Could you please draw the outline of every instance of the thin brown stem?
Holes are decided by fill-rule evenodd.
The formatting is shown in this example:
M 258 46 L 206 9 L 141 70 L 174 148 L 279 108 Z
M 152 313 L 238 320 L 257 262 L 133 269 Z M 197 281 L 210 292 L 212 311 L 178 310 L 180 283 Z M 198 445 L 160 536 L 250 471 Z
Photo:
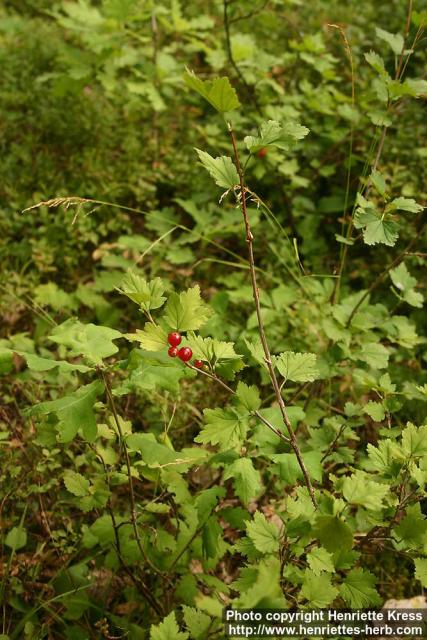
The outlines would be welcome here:
M 274 434 L 285 442 L 290 444 L 290 439 L 281 431 L 272 425 L 257 409 L 250 414 L 257 418 L 274 433 Z M 230 387 L 220 378 L 215 374 L 210 373 L 197 368 L 187 363 L 187 367 L 213 380 L 219 384 L 228 391 L 231 395 L 236 395 L 236 391 Z
M 106 374 L 103 370 L 100 370 L 101 376 L 104 383 L 109 403 L 114 419 L 118 433 L 121 448 L 125 458 L 127 472 L 131 513 L 131 521 L 134 532 L 136 542 L 139 550 L 146 563 L 150 566 L 153 571 L 159 575 L 163 574 L 149 559 L 143 547 L 138 529 L 136 505 L 130 457 L 126 445 L 123 432 L 111 390 L 111 386 Z
M 235 136 L 231 124 L 228 124 L 229 131 L 232 144 L 235 162 L 239 178 L 240 187 L 239 202 L 244 222 L 248 252 L 252 289 L 256 312 L 259 335 L 264 353 L 264 357 L 277 402 L 279 406 L 283 421 L 289 433 L 290 444 L 294 452 L 301 470 L 312 501 L 315 507 L 317 507 L 317 502 L 315 497 L 314 490 L 297 441 L 292 425 L 288 416 L 286 406 L 284 402 L 274 368 L 265 332 L 264 324 L 262 316 L 253 249 L 253 242 L 254 238 L 251 229 L 247 211 L 246 198 L 246 188 Z

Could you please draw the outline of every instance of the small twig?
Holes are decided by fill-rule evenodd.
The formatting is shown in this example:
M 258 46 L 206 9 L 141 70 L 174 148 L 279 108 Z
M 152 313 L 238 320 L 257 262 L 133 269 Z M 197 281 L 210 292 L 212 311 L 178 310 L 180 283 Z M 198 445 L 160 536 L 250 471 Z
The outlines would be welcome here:
M 129 492 L 131 507 L 131 520 L 137 545 L 140 552 L 146 563 L 159 575 L 163 575 L 161 571 L 150 561 L 143 547 L 139 533 L 137 521 L 137 516 L 134 490 L 132 472 L 130 459 L 119 418 L 111 390 L 111 386 L 106 374 L 103 370 L 100 369 L 100 375 L 104 383 L 109 403 L 111 408 L 118 433 L 121 448 L 124 453 L 127 471 Z
M 334 449 L 339 439 L 347 426 L 346 424 L 343 424 L 340 428 L 338 433 L 334 439 L 329 446 L 326 452 L 321 459 L 321 465 L 324 461 Z
M 317 509 L 317 502 L 314 494 L 314 490 L 306 467 L 291 423 L 287 413 L 286 405 L 282 396 L 274 368 L 265 332 L 264 323 L 262 317 L 261 306 L 259 294 L 253 249 L 253 233 L 252 235 L 246 204 L 246 190 L 243 172 L 241 165 L 234 132 L 229 122 L 228 127 L 230 135 L 236 167 L 239 178 L 240 187 L 239 202 L 245 227 L 246 239 L 248 250 L 252 289 L 256 312 L 258 327 L 258 331 L 264 353 L 264 357 L 270 378 L 281 413 L 283 421 L 288 431 L 290 439 L 290 444 L 294 452 L 301 470 L 313 504 Z
M 287 443 L 291 442 L 289 438 L 281 431 L 272 425 L 257 409 L 250 414 L 257 418 L 274 433 L 278 437 Z M 197 368 L 187 363 L 187 367 L 213 380 L 219 384 L 228 391 L 231 395 L 236 395 L 236 391 L 230 387 L 220 378 L 216 375 Z

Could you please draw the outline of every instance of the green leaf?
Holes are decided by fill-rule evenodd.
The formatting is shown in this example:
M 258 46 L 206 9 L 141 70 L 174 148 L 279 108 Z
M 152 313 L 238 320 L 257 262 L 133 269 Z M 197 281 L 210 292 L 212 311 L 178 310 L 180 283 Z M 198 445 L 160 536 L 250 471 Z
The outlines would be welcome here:
M 8 533 L 5 538 L 4 544 L 14 551 L 16 551 L 26 546 L 27 540 L 27 533 L 25 529 L 21 526 L 17 526 L 12 528 Z
M 395 209 L 404 211 L 412 213 L 418 213 L 420 212 L 425 208 L 419 204 L 413 199 L 406 198 L 402 197 L 398 197 L 393 200 L 388 206 L 389 207 Z
M 165 445 L 158 443 L 155 439 L 154 435 L 150 433 L 146 434 L 137 433 L 129 436 L 126 439 L 126 444 L 129 449 L 139 451 L 144 462 L 151 467 L 157 467 L 172 464 L 183 457 L 178 454 Z
M 118 291 L 126 296 L 139 305 L 142 310 L 147 312 L 153 309 L 160 308 L 167 299 L 163 296 L 165 287 L 161 279 L 157 277 L 150 281 L 145 280 L 142 276 L 136 274 L 131 270 L 129 270 L 122 282 Z
M 55 413 L 59 421 L 58 429 L 60 433 L 60 442 L 69 442 L 75 437 L 79 429 L 82 430 L 84 438 L 91 442 L 96 438 L 97 432 L 97 427 L 93 407 L 97 397 L 103 390 L 103 384 L 99 381 L 95 381 L 90 384 L 79 388 L 74 394 L 55 400 L 42 403 L 35 406 L 30 412 L 36 415 L 47 415 L 51 413 Z
M 375 587 L 376 577 L 369 570 L 365 570 L 361 568 L 355 568 L 346 576 L 340 587 L 340 594 L 348 606 L 354 609 L 360 609 L 380 605 L 382 601 Z
M 369 479 L 369 475 L 361 470 L 344 479 L 342 492 L 344 497 L 349 503 L 363 506 L 369 510 L 380 510 L 383 505 L 383 500 L 390 490 L 388 485 L 383 485 Z
M 208 615 L 192 607 L 183 605 L 183 614 L 185 623 L 190 633 L 191 638 L 195 640 L 203 640 L 206 638 L 208 629 L 211 625 L 212 620 Z
M 186 84 L 204 98 L 220 113 L 224 113 L 235 109 L 239 107 L 240 103 L 235 90 L 231 85 L 228 77 L 215 78 L 212 80 L 202 80 L 195 75 L 195 73 L 187 69 L 184 78 Z
M 378 402 L 370 401 L 364 405 L 363 410 L 376 422 L 381 422 L 385 417 L 385 410 L 382 404 Z
M 72 310 L 77 307 L 76 301 L 73 295 L 67 293 L 56 285 L 53 281 L 48 283 L 39 285 L 34 289 L 34 300 L 41 306 L 50 306 L 54 311 L 63 312 L 65 309 Z
M 328 574 L 324 573 L 317 575 L 311 570 L 307 569 L 304 574 L 304 578 L 300 595 L 307 600 L 312 607 L 317 608 L 324 608 L 331 604 L 338 594 L 338 590 L 331 584 L 331 578 Z
M 179 629 L 174 612 L 172 611 L 168 616 L 164 618 L 162 622 L 157 625 L 151 625 L 150 632 L 150 640 L 187 640 L 190 635 L 186 632 L 180 632 Z
M 242 357 L 234 351 L 234 343 L 221 341 L 208 337 L 204 338 L 191 332 L 187 334 L 187 342 L 192 349 L 195 357 L 209 362 L 214 364 L 222 360 L 234 360 Z
M 196 148 L 196 151 L 202 164 L 214 180 L 217 185 L 227 190 L 232 189 L 240 184 L 240 182 L 236 167 L 230 157 L 226 156 L 222 156 L 214 158 L 205 152 Z
M 353 535 L 349 526 L 336 516 L 319 516 L 316 521 L 314 532 L 316 536 L 322 545 L 327 551 L 334 552 L 341 549 L 346 550 L 350 550 L 353 545 Z
M 333 555 L 327 551 L 323 548 L 316 548 L 307 554 L 307 561 L 310 568 L 317 577 L 322 572 L 326 572 L 330 573 L 334 572 Z
M 417 428 L 412 424 L 408 424 L 407 428 L 405 428 L 402 434 L 402 449 L 405 455 L 410 456 L 419 457 L 427 455 L 427 425 Z
M 242 503 L 246 505 L 260 493 L 261 487 L 261 479 L 259 471 L 254 468 L 251 458 L 243 457 L 245 458 L 240 458 L 235 461 L 225 469 L 223 476 L 224 481 L 230 478 L 233 478 L 233 484 L 236 495 L 241 499 Z
M 286 483 L 295 484 L 298 480 L 303 479 L 303 474 L 297 459 L 294 453 L 281 453 L 272 455 L 272 460 L 279 465 L 280 476 Z M 314 479 L 320 482 L 322 481 L 322 463 L 321 465 L 322 453 L 319 451 L 308 451 L 301 454 L 310 476 Z
M 404 262 L 401 262 L 395 269 L 391 269 L 389 273 L 393 283 L 399 291 L 404 291 L 412 288 L 417 284 L 417 280 L 411 276 Z
M 206 409 L 204 412 L 205 426 L 195 439 L 195 442 L 206 444 L 219 445 L 221 450 L 227 450 L 233 447 L 240 446 L 244 440 L 248 428 L 245 422 L 241 420 L 237 414 L 230 410 L 218 409 Z
M 385 68 L 384 60 L 374 51 L 370 51 L 370 52 L 365 54 L 365 58 L 369 65 L 377 71 L 381 76 L 390 78 L 390 77 Z
M 286 151 L 293 146 L 295 142 L 303 138 L 309 133 L 309 129 L 297 123 L 289 122 L 282 126 L 278 121 L 270 120 L 261 124 L 259 137 L 249 136 L 244 137 L 244 141 L 249 151 L 253 154 L 257 153 L 259 150 L 269 146 L 275 146 Z
M 420 580 L 422 587 L 427 587 L 427 559 L 423 558 L 414 558 L 415 572 L 415 579 Z
M 380 343 L 370 342 L 363 345 L 360 353 L 355 354 L 356 359 L 361 360 L 365 362 L 371 367 L 375 369 L 385 369 L 388 365 L 389 353 L 386 347 Z
M 254 385 L 249 386 L 242 382 L 239 382 L 237 386 L 236 393 L 236 397 L 240 402 L 249 412 L 253 412 L 259 409 L 261 405 L 261 402 L 259 393 L 258 388 Z
M 397 225 L 395 222 L 379 219 L 373 222 L 369 222 L 363 230 L 363 236 L 365 244 L 369 245 L 384 244 L 387 246 L 394 246 L 398 238 Z
M 288 351 L 274 357 L 274 363 L 281 374 L 286 380 L 290 380 L 296 382 L 304 382 L 316 380 L 318 373 L 316 367 L 316 355 L 311 353 L 296 353 Z
M 200 291 L 200 287 L 197 285 L 180 294 L 172 293 L 170 296 L 166 308 L 164 319 L 168 326 L 175 331 L 180 331 L 197 330 L 207 321 L 211 314 L 211 310 L 204 302 L 201 298 Z
M 220 548 L 220 543 L 223 533 L 223 529 L 219 524 L 216 517 L 212 516 L 204 525 L 202 531 L 202 552 L 205 559 L 216 558 Z
M 271 522 L 267 521 L 264 514 L 256 510 L 253 520 L 246 523 L 246 529 L 248 537 L 250 538 L 257 550 L 263 553 L 277 553 L 279 549 L 279 542 L 280 534 L 276 525 Z
M 374 171 L 373 171 L 370 177 L 371 182 L 378 192 L 378 193 L 384 197 L 386 196 L 386 184 L 384 178 L 380 172 L 376 170 Z
M 22 351 L 10 350 L 11 353 L 15 352 L 26 360 L 28 368 L 34 371 L 39 372 L 48 371 L 58 367 L 60 373 L 66 373 L 70 371 L 78 371 L 83 373 L 91 370 L 93 368 L 80 364 L 73 364 L 66 361 L 59 361 L 48 358 L 41 357 L 36 354 L 29 353 Z
M 82 497 L 89 494 L 90 482 L 84 476 L 79 473 L 69 470 L 65 470 L 63 480 L 66 488 L 69 492 L 78 497 Z
M 376 35 L 381 39 L 387 43 L 390 47 L 395 55 L 400 55 L 404 47 L 404 40 L 402 34 L 393 34 L 389 32 L 377 27 L 376 30 Z
M 118 352 L 118 347 L 112 341 L 122 337 L 122 335 L 119 331 L 103 326 L 91 324 L 84 324 L 72 319 L 56 327 L 51 333 L 50 338 L 53 342 L 67 347 L 70 351 L 70 355 L 82 355 L 90 361 L 97 365 L 102 364 L 102 359 L 108 357 Z
M 404 262 L 403 262 L 394 269 L 391 269 L 389 273 L 392 281 L 394 285 L 402 294 L 403 299 L 412 306 L 422 308 L 424 299 L 422 294 L 414 290 L 414 288 L 417 284 L 417 280 L 412 276 L 410 274 Z
M 129 340 L 139 342 L 142 348 L 147 351 L 163 351 L 168 345 L 168 333 L 160 326 L 150 322 L 151 323 L 146 323 L 143 330 L 137 329 L 136 334 L 125 334 L 124 337 Z
M 393 530 L 396 537 L 408 548 L 420 547 L 425 544 L 427 529 L 427 521 L 423 514 L 422 515 L 420 504 L 419 503 L 407 507 L 406 515 L 401 521 Z

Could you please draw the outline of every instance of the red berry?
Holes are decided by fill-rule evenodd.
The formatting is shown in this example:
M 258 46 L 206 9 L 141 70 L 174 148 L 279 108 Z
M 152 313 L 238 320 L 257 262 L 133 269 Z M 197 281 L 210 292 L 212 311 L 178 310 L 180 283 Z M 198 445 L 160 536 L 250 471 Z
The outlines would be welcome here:
M 187 347 L 182 347 L 178 352 L 178 356 L 183 362 L 187 362 L 191 359 L 193 354 L 191 348 Z
M 259 150 L 256 155 L 260 158 L 264 158 L 267 155 L 268 149 L 265 147 Z
M 168 343 L 173 347 L 177 347 L 181 342 L 182 338 L 179 332 L 173 332 L 168 335 Z
M 194 359 L 194 366 L 199 369 L 201 369 L 203 366 L 203 362 L 200 360 L 196 359 L 195 361 Z
M 171 346 L 168 350 L 168 355 L 171 357 L 176 357 L 178 354 L 178 348 L 174 346 Z

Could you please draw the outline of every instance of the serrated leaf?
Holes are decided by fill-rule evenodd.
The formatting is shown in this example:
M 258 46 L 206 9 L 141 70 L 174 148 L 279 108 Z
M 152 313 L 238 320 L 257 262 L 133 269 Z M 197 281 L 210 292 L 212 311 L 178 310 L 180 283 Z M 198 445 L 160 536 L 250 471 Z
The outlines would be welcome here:
M 74 310 L 77 306 L 76 300 L 73 295 L 67 293 L 63 290 L 54 282 L 49 282 L 49 283 L 37 285 L 34 290 L 34 300 L 41 306 L 48 306 L 57 311 L 62 311 L 65 309 Z
M 277 553 L 279 549 L 279 542 L 280 534 L 276 525 L 268 521 L 263 513 L 256 511 L 254 515 L 253 520 L 246 523 L 246 531 L 248 536 L 251 540 L 257 550 L 263 553 Z
M 49 371 L 57 367 L 61 373 L 66 373 L 72 371 L 78 371 L 83 373 L 92 370 L 92 368 L 86 365 L 70 363 L 66 361 L 59 361 L 52 359 L 42 357 L 36 354 L 24 352 L 25 351 L 10 350 L 10 353 L 16 353 L 26 360 L 28 368 L 37 372 Z
M 370 179 L 372 183 L 378 192 L 378 193 L 384 197 L 385 197 L 386 193 L 386 184 L 384 178 L 380 172 L 376 170 L 371 173 Z
M 218 409 L 207 409 L 204 411 L 205 425 L 197 437 L 195 438 L 195 442 L 206 444 L 219 445 L 221 450 L 226 450 L 241 445 L 245 438 L 248 427 L 245 422 L 240 419 L 238 415 L 230 410 Z
M 373 368 L 378 369 L 383 369 L 387 367 L 389 358 L 389 353 L 386 347 L 380 343 L 369 342 L 363 345 L 361 349 L 361 352 L 356 355 L 356 359 L 362 360 L 363 361 Z
M 159 308 L 162 306 L 166 299 L 163 295 L 165 287 L 161 279 L 157 277 L 152 280 L 148 281 L 140 275 L 136 274 L 131 270 L 129 270 L 118 289 L 119 292 L 125 295 L 134 302 L 140 306 L 143 311 L 148 311 Z
M 341 549 L 350 550 L 353 545 L 353 535 L 349 526 L 339 518 L 335 516 L 327 516 L 318 516 L 314 529 L 314 533 L 322 545 L 327 551 L 334 552 Z
M 259 471 L 255 469 L 251 459 L 246 457 L 244 458 L 239 458 L 226 468 L 223 475 L 223 479 L 226 480 L 233 477 L 233 484 L 236 495 L 241 499 L 242 503 L 246 505 L 259 494 L 261 487 L 261 479 Z
M 239 359 L 241 356 L 235 352 L 233 343 L 220 341 L 210 337 L 204 338 L 191 332 L 187 336 L 187 342 L 192 349 L 195 358 L 202 359 L 214 364 L 222 360 L 232 360 Z
M 376 579 L 375 575 L 368 570 L 360 568 L 355 568 L 346 576 L 343 582 L 340 586 L 340 594 L 348 606 L 354 609 L 360 609 L 380 605 L 382 601 L 375 587 Z
M 316 576 L 323 572 L 327 572 L 331 573 L 335 571 L 334 570 L 333 555 L 327 551 L 323 548 L 316 548 L 307 554 L 307 561 L 310 568 Z
M 381 76 L 386 77 L 390 77 L 385 68 L 384 60 L 374 51 L 370 51 L 370 52 L 365 54 L 365 58 L 369 65 L 377 71 Z
M 89 494 L 90 482 L 84 476 L 79 473 L 69 470 L 65 470 L 63 480 L 66 488 L 69 492 L 78 497 L 82 497 Z
M 260 408 L 261 402 L 258 389 L 255 385 L 249 386 L 242 382 L 239 382 L 236 391 L 236 397 L 246 409 L 250 412 L 256 411 Z
M 200 287 L 197 285 L 180 294 L 172 293 L 169 298 L 163 319 L 169 327 L 175 331 L 181 331 L 196 330 L 203 326 L 210 316 L 212 312 L 202 299 L 200 293 Z
M 37 405 L 32 408 L 31 413 L 38 415 L 47 415 L 53 412 L 57 416 L 59 423 L 58 427 L 61 442 L 70 442 L 75 436 L 81 427 L 84 437 L 90 442 L 95 439 L 97 432 L 97 427 L 93 407 L 97 397 L 103 390 L 103 384 L 99 381 L 95 381 L 90 384 L 79 388 L 74 394 L 55 400 L 42 403 Z
M 282 480 L 289 484 L 295 484 L 298 479 L 303 479 L 303 474 L 297 459 L 293 453 L 280 453 L 278 454 L 273 454 L 272 458 L 279 466 L 280 476 Z M 310 476 L 321 483 L 322 477 L 322 463 L 321 465 L 322 453 L 319 451 L 308 451 L 301 454 Z M 288 418 L 290 413 L 288 410 Z M 294 421 L 290 418 L 292 423 Z
M 77 356 L 82 355 L 90 361 L 97 365 L 102 364 L 103 359 L 115 354 L 119 349 L 112 341 L 122 337 L 120 332 L 112 328 L 93 324 L 84 324 L 73 319 L 71 319 L 53 329 L 49 337 L 52 341 L 68 348 L 71 355 Z
M 402 434 L 402 449 L 405 455 L 410 456 L 419 457 L 427 455 L 427 425 L 416 428 L 413 424 L 409 424 L 404 430 Z
M 265 360 L 265 356 L 261 341 L 260 341 L 259 337 L 252 341 L 245 338 L 245 343 L 250 353 L 255 360 L 265 368 L 267 367 Z
M 221 156 L 214 158 L 207 153 L 196 148 L 196 151 L 202 164 L 214 180 L 217 185 L 227 190 L 232 189 L 237 185 L 239 185 L 239 178 L 236 167 L 230 157 L 226 156 Z
M 195 73 L 187 69 L 184 78 L 186 84 L 204 98 L 220 113 L 224 113 L 235 109 L 239 107 L 240 103 L 235 90 L 231 85 L 228 77 L 215 78 L 212 80 L 202 80 L 197 77 Z
M 392 50 L 395 55 L 400 55 L 404 47 L 404 40 L 402 34 L 394 34 L 377 27 L 376 30 L 376 35 L 388 44 Z
M 191 637 L 195 640 L 204 640 L 212 621 L 208 615 L 201 611 L 189 606 L 183 605 L 183 614 L 185 623 L 190 633 Z
M 186 632 L 180 632 L 179 629 L 174 612 L 172 611 L 168 616 L 164 618 L 162 622 L 157 625 L 151 625 L 150 630 L 150 640 L 187 640 L 190 635 Z
M 385 410 L 382 404 L 378 402 L 370 401 L 364 405 L 363 410 L 376 422 L 381 422 L 385 417 Z
M 394 246 L 398 238 L 397 224 L 392 221 L 380 219 L 370 222 L 369 222 L 363 230 L 363 236 L 365 244 L 369 245 L 384 244 L 387 246 Z
M 259 150 L 269 146 L 275 146 L 284 150 L 288 149 L 297 141 L 304 138 L 309 133 L 309 129 L 297 123 L 288 122 L 283 125 L 277 121 L 270 120 L 261 124 L 259 137 L 247 136 L 244 139 L 246 146 L 252 154 L 257 153 Z
M 420 212 L 425 208 L 419 204 L 412 198 L 398 197 L 391 201 L 388 207 L 391 208 L 412 213 L 418 213 Z
M 423 587 L 427 587 L 427 559 L 423 558 L 414 558 L 415 572 L 415 578 L 420 581 Z
M 388 439 L 378 441 L 378 447 L 368 444 L 367 448 L 368 456 L 373 468 L 383 473 L 385 473 L 389 471 L 394 461 L 399 459 L 402 455 L 396 443 Z
M 140 452 L 142 459 L 148 466 L 153 467 L 165 466 L 175 462 L 182 457 L 165 445 L 161 444 L 155 440 L 153 434 L 145 434 L 137 433 L 128 436 L 126 439 L 126 445 L 132 450 L 136 450 Z
M 338 590 L 331 584 L 331 578 L 328 574 L 324 573 L 317 575 L 311 570 L 307 569 L 305 572 L 301 592 L 301 596 L 308 601 L 311 606 L 315 608 L 324 608 L 331 604 L 338 594 Z
M 389 487 L 385 484 L 381 484 L 369 479 L 369 475 L 362 471 L 359 471 L 344 479 L 342 491 L 346 501 L 352 504 L 360 505 L 369 510 L 380 510 L 383 505 L 383 501 L 385 497 L 389 492 Z
M 403 291 L 412 289 L 417 283 L 416 279 L 411 276 L 404 262 L 402 262 L 395 268 L 390 270 L 390 276 L 393 283 L 398 290 Z
M 413 548 L 420 547 L 425 544 L 427 529 L 427 521 L 423 514 L 422 515 L 420 504 L 418 503 L 408 507 L 406 511 L 406 515 L 396 527 L 394 527 L 393 531 L 397 539 L 404 543 L 407 548 Z
M 142 348 L 148 351 L 163 351 L 168 345 L 168 333 L 160 326 L 150 322 L 151 323 L 146 323 L 143 330 L 137 329 L 136 334 L 125 334 L 125 338 L 131 341 L 135 341 L 139 342 Z
M 287 351 L 282 353 L 278 356 L 274 357 L 274 363 L 281 374 L 286 380 L 290 380 L 296 382 L 302 382 L 313 381 L 317 378 L 318 374 L 316 366 L 316 355 L 311 353 L 296 353 Z

